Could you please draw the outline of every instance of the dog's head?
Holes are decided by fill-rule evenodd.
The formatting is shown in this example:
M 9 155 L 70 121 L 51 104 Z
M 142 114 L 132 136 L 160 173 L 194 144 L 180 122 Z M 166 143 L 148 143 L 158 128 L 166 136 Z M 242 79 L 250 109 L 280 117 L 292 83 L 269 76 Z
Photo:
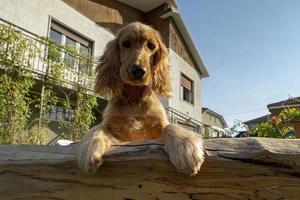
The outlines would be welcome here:
M 120 30 L 116 38 L 108 43 L 105 51 L 96 70 L 97 76 L 96 74 L 95 92 L 104 95 L 113 95 L 117 94 L 123 84 L 135 86 L 148 86 L 159 95 L 164 96 L 169 96 L 171 92 L 171 88 L 169 80 L 168 51 L 162 41 L 159 33 L 151 27 L 138 22 L 136 22 L 128 25 Z

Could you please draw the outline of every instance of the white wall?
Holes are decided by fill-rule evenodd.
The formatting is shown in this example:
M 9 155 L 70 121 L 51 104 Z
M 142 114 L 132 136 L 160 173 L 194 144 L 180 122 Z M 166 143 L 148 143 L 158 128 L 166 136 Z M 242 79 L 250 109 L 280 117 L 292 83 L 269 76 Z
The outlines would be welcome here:
M 199 73 L 171 49 L 169 49 L 170 58 L 169 60 L 171 79 L 172 86 L 173 92 L 173 97 L 169 99 L 169 106 L 174 108 L 189 116 L 194 118 L 199 121 L 202 121 L 202 117 L 201 94 L 201 78 Z M 194 86 L 194 103 L 192 104 L 180 99 L 180 77 L 181 73 L 185 74 L 187 76 L 191 79 L 193 80 Z
M 52 17 L 73 30 L 78 33 L 93 41 L 94 41 L 94 56 L 100 56 L 103 52 L 104 48 L 108 42 L 113 38 L 113 35 L 109 32 L 75 10 L 60 0 L 0 0 L 0 17 L 29 31 L 41 36 L 47 36 L 48 32 L 49 22 L 49 16 Z
M 41 36 L 47 36 L 49 25 L 49 16 L 78 33 L 93 41 L 94 41 L 94 56 L 99 56 L 102 54 L 107 42 L 113 38 L 112 34 L 75 10 L 60 0 L 0 0 L 0 17 L 29 31 Z M 201 115 L 201 102 L 200 74 L 171 49 L 169 49 L 170 59 L 171 80 L 173 91 L 173 97 L 168 100 L 164 98 L 161 98 L 163 105 L 167 107 L 170 106 L 200 121 L 202 120 Z M 194 105 L 190 104 L 180 99 L 180 74 L 183 73 L 194 81 Z

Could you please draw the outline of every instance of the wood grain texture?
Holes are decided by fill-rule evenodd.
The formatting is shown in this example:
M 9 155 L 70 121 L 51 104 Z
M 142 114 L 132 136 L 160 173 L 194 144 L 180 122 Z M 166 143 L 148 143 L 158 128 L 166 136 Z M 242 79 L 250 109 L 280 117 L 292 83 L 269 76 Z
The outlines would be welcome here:
M 144 22 L 144 13 L 134 8 L 119 2 L 115 0 L 62 0 L 67 4 L 91 20 L 114 33 L 126 24 L 136 21 Z
M 74 200 L 81 199 L 162 199 L 262 199 L 300 199 L 300 140 L 289 140 L 258 138 L 249 138 L 245 139 L 213 139 L 205 140 L 205 146 L 207 153 L 206 160 L 198 176 L 190 177 L 177 173 L 175 169 L 169 162 L 161 143 L 154 141 L 121 144 L 113 147 L 105 156 L 103 165 L 95 175 L 84 175 L 78 170 L 75 159 L 78 145 L 73 145 L 66 147 L 53 146 L 5 145 L 0 145 L 0 199 L 70 199 Z

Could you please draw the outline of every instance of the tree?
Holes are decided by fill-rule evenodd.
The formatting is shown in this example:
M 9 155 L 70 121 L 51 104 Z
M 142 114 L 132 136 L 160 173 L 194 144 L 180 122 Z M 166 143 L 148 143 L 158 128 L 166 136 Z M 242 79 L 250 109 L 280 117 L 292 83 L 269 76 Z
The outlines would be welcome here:
M 237 134 L 242 131 L 246 131 L 247 129 L 247 125 L 242 122 L 241 120 L 235 119 L 234 124 L 230 129 L 226 131 L 229 135 L 229 131 L 231 136 L 235 136 Z

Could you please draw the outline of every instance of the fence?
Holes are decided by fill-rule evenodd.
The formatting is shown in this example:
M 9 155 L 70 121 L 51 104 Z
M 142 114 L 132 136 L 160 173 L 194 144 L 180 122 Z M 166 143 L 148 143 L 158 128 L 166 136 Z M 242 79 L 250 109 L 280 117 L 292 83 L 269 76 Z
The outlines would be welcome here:
M 79 84 L 87 89 L 91 89 L 93 84 L 93 71 L 96 63 L 92 57 L 84 57 L 72 49 L 69 49 L 57 44 L 53 41 L 46 38 L 43 38 L 35 34 L 25 30 L 0 18 L 0 33 L 6 28 L 13 33 L 21 34 L 25 41 L 30 42 L 32 48 L 25 49 L 23 52 L 23 58 L 21 61 L 21 65 L 29 70 L 33 76 L 39 79 L 45 79 L 54 75 L 55 66 L 59 65 L 63 65 L 60 75 L 63 81 L 60 83 L 69 87 L 73 85 Z M 201 128 L 205 126 L 199 121 L 190 117 L 187 115 L 169 106 L 166 110 L 170 123 L 176 123 L 198 133 L 201 133 Z M 7 59 L 14 59 L 7 51 L 13 52 L 16 44 L 2 38 L 0 42 L 0 54 L 8 54 Z
M 168 118 L 171 123 L 176 123 L 186 128 L 196 132 L 199 133 L 201 133 L 202 129 L 204 126 L 205 125 L 201 122 L 179 111 L 171 107 L 167 107 L 169 108 L 165 108 L 167 113 Z
M 0 18 L 0 33 L 2 36 L 4 31 L 8 31 L 12 34 L 22 34 L 22 42 L 30 43 L 30 47 L 27 48 L 22 51 L 23 55 L 20 65 L 28 69 L 32 74 L 35 78 L 42 79 L 52 76 L 55 66 L 61 65 L 63 70 L 62 70 L 60 75 L 63 81 L 60 83 L 67 87 L 71 87 L 74 85 L 79 84 L 84 87 L 88 89 L 92 89 L 93 79 L 93 73 L 94 67 L 96 63 L 93 57 L 89 56 L 85 56 L 76 51 L 66 47 L 60 45 L 46 38 L 44 38 L 25 30 Z M 4 38 L 0 42 L 0 54 L 4 55 L 5 59 L 13 59 L 14 50 L 19 47 L 18 44 Z

